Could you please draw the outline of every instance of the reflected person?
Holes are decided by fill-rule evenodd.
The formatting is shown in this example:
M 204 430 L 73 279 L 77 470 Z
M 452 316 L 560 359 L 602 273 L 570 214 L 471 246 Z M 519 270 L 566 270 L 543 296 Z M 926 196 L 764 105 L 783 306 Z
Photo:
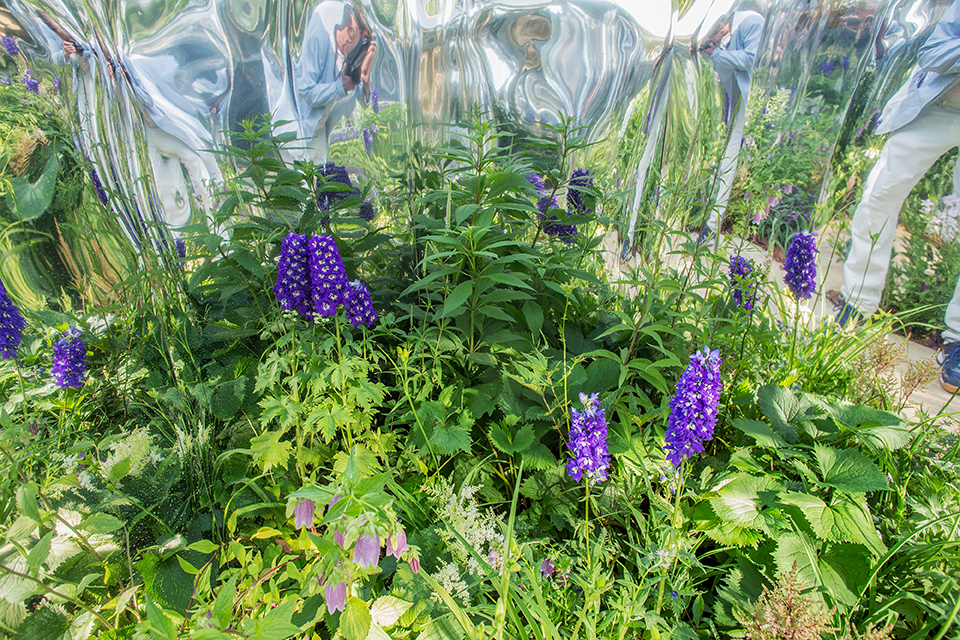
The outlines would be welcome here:
M 370 73 L 376 49 L 369 27 L 362 15 L 349 4 L 334 1 L 321 3 L 310 16 L 305 33 L 303 48 L 294 72 L 294 78 L 301 136 L 305 141 L 302 158 L 317 164 L 326 162 L 330 134 L 337 121 L 353 110 L 357 94 L 361 95 L 365 104 L 369 102 L 371 90 Z
M 851 249 L 844 266 L 844 280 L 836 320 L 843 327 L 853 318 L 872 315 L 878 308 L 886 280 L 900 210 L 908 195 L 933 164 L 945 153 L 960 143 L 960 0 L 956 0 L 946 11 L 919 52 L 917 69 L 883 109 L 877 129 L 878 134 L 892 132 L 867 179 L 862 197 L 851 223 Z M 946 310 L 943 350 L 941 354 L 941 385 L 952 394 L 960 385 L 960 282 Z
M 736 171 L 743 134 L 747 104 L 755 61 L 762 41 L 765 19 L 761 14 L 751 10 L 732 12 L 720 20 L 718 25 L 699 50 L 711 59 L 724 91 L 724 121 L 727 127 L 728 140 L 721 164 L 719 177 L 720 187 L 716 202 L 707 224 L 701 231 L 699 241 L 701 245 L 712 242 L 713 233 L 719 230 L 730 195 Z M 722 44 L 729 37 L 726 47 Z

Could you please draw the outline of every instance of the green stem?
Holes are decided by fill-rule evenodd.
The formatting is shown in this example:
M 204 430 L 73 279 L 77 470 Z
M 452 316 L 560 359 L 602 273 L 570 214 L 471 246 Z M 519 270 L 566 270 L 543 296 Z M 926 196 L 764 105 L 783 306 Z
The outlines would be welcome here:
M 34 583 L 48 593 L 71 603 L 96 617 L 108 630 L 115 630 L 112 624 L 99 613 L 77 599 L 56 590 L 48 586 L 42 581 L 30 575 L 19 572 L 4 565 L 0 564 L 0 571 L 4 571 L 10 574 Z

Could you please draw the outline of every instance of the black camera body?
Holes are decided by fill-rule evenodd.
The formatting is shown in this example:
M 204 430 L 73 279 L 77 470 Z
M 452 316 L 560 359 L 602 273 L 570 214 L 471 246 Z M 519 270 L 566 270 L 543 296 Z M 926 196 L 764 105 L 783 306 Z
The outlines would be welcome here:
M 361 67 L 371 43 L 369 36 L 362 36 L 359 42 L 345 59 L 342 75 L 349 76 L 354 84 L 359 84 L 360 80 Z

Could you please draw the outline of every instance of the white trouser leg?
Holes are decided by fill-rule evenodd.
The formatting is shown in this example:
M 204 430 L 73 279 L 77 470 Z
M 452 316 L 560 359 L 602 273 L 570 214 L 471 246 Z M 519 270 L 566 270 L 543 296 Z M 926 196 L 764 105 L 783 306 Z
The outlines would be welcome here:
M 708 225 L 714 232 L 718 232 L 727 207 L 736 173 L 743 135 L 746 111 L 744 101 L 740 100 L 732 121 L 730 135 L 721 164 L 719 177 L 720 187 L 715 206 L 711 212 Z
M 877 310 L 886 280 L 900 209 L 913 188 L 941 155 L 960 142 L 960 116 L 929 104 L 921 113 L 917 119 L 893 133 L 884 146 L 877 163 L 869 174 L 861 201 L 854 215 L 851 227 L 852 243 L 850 253 L 844 265 L 844 284 L 841 291 L 843 297 L 865 315 L 871 315 Z
M 960 282 L 959 280 L 953 297 L 946 308 L 944 320 L 947 329 L 942 333 L 943 340 L 960 341 Z

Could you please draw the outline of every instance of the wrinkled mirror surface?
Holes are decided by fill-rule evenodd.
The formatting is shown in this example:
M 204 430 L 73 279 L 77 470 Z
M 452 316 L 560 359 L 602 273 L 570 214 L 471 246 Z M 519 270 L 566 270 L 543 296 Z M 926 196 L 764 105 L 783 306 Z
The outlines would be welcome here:
M 18 56 L 5 58 L 2 73 L 19 83 L 27 66 L 43 92 L 59 91 L 79 132 L 72 142 L 79 156 L 92 162 L 92 177 L 111 220 L 103 224 L 137 248 L 175 243 L 178 228 L 205 220 L 224 197 L 217 192 L 234 170 L 229 158 L 213 152 L 243 145 L 243 123 L 268 115 L 292 140 L 280 152 L 285 161 L 335 162 L 376 193 L 377 177 L 401 170 L 424 146 L 439 143 L 478 104 L 499 130 L 521 136 L 549 135 L 559 119 L 570 116 L 591 143 L 574 160 L 621 195 L 602 213 L 620 222 L 618 249 L 626 258 L 654 220 L 694 233 L 746 219 L 759 224 L 787 200 L 808 218 L 817 203 L 832 196 L 830 159 L 865 130 L 915 66 L 918 49 L 949 2 L 905 0 L 578 0 L 556 2 L 457 0 L 326 0 L 304 4 L 282 0 L 194 0 L 182 3 L 147 0 L 97 2 L 1 0 L 0 30 L 18 45 Z M 20 276 L 25 285 L 52 265 L 30 264 Z M 28 223 L 37 232 L 56 232 L 40 215 Z M 35 282 L 36 291 L 56 291 L 56 282 Z M 60 238 L 60 250 L 80 240 Z M 6 225 L 17 221 L 7 208 Z

